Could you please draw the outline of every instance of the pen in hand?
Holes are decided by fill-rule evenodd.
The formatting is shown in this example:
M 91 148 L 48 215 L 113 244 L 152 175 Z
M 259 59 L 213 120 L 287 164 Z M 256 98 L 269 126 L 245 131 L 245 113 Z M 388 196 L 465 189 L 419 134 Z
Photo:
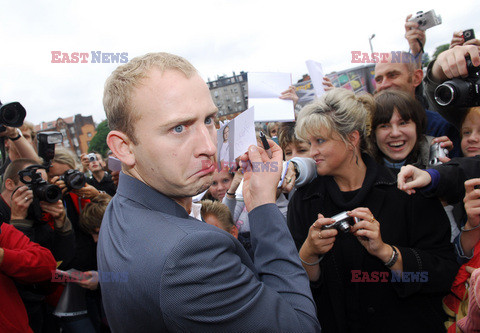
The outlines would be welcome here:
M 260 132 L 260 138 L 262 142 L 263 147 L 265 150 L 267 154 L 267 155 L 270 159 L 272 158 L 272 154 L 269 143 L 268 142 L 265 135 L 261 130 Z

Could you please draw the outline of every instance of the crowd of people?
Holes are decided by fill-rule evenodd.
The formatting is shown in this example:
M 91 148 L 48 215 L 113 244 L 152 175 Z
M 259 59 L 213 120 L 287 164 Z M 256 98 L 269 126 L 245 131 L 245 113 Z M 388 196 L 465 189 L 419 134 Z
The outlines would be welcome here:
M 403 58 L 416 61 L 398 62 L 391 56 L 375 66 L 376 93 L 359 95 L 323 80 L 325 93 L 300 109 L 294 122 L 256 124 L 258 145 L 251 145 L 246 153 L 236 157 L 236 167 L 218 169 L 217 154 L 232 155 L 225 144 L 217 153 L 217 139 L 234 140 L 228 126 L 217 134 L 216 108 L 206 84 L 190 61 L 170 53 L 148 53 L 118 67 L 106 81 L 103 100 L 110 130 L 106 140 L 111 154 L 122 162 L 122 171 L 110 171 L 101 154 L 94 152 L 77 157 L 71 150 L 56 147 L 54 156 L 43 156 L 36 147 L 33 126 L 26 121 L 21 128 L 7 127 L 0 135 L 8 154 L 3 160 L 0 208 L 0 332 L 177 332 L 471 332 L 480 329 L 480 105 L 480 95 L 473 96 L 468 105 L 442 106 L 435 101 L 434 90 L 445 81 L 468 76 L 467 59 L 480 68 L 480 39 L 464 41 L 456 31 L 449 48 L 430 63 L 424 72 L 419 61 L 426 41 L 425 32 L 407 18 L 404 32 L 410 48 Z M 288 87 L 280 98 L 298 102 L 294 87 Z M 270 149 L 268 154 L 259 136 L 266 132 Z M 437 151 L 449 152 L 432 160 Z

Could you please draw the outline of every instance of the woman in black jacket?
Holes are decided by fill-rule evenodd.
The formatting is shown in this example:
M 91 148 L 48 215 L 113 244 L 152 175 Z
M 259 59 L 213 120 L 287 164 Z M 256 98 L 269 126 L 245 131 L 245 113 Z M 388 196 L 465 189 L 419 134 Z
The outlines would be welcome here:
M 386 168 L 377 164 L 374 159 L 365 154 L 366 146 L 368 109 L 375 107 L 372 97 L 367 95 L 356 97 L 353 92 L 343 89 L 335 89 L 303 108 L 298 117 L 296 132 L 297 136 L 311 143 L 311 156 L 316 162 L 318 176 L 313 182 L 298 190 L 290 202 L 288 213 L 288 224 L 299 251 L 300 257 L 312 283 L 312 290 L 317 304 L 319 320 L 324 332 L 429 332 L 442 331 L 444 315 L 441 306 L 441 299 L 448 291 L 458 268 L 450 238 L 450 227 L 448 219 L 439 201 L 418 195 L 410 197 L 396 188 L 396 180 Z M 347 220 L 354 218 L 358 221 L 345 232 L 331 227 L 334 220 L 330 217 L 347 211 Z

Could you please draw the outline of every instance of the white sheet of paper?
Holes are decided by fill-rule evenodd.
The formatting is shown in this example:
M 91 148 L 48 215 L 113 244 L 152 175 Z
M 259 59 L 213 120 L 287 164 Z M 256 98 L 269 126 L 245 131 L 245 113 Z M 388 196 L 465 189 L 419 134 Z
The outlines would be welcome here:
M 292 82 L 290 73 L 268 72 L 254 72 L 252 73 L 248 73 L 248 83 L 249 107 L 255 106 L 255 110 L 254 120 L 257 122 L 280 121 L 293 121 L 295 118 L 294 110 L 292 101 L 279 99 L 282 92 L 288 89 Z
M 316 96 L 318 97 L 322 96 L 325 92 L 323 84 L 323 79 L 324 75 L 322 65 L 318 62 L 316 62 L 312 60 L 307 60 L 306 63 L 307 68 L 314 88 Z
M 222 170 L 226 167 L 230 169 L 235 166 L 235 159 L 246 152 L 249 146 L 257 144 L 255 132 L 254 117 L 255 112 L 253 107 L 251 107 L 217 130 L 217 150 L 218 170 Z M 228 125 L 228 130 L 225 129 Z M 227 140 L 224 141 L 225 136 Z

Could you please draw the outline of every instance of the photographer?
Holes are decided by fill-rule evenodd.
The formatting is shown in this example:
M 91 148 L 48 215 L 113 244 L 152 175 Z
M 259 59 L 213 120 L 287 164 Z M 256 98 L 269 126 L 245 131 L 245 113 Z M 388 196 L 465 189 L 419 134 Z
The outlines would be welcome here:
M 82 154 L 81 157 L 82 165 L 87 165 L 89 171 L 91 172 L 92 176 L 87 178 L 87 184 L 91 185 L 101 192 L 105 192 L 111 196 L 114 196 L 116 192 L 116 186 L 113 181 L 112 176 L 105 170 L 104 166 L 105 164 L 102 157 L 99 153 L 93 152 L 89 154 Z
M 3 175 L 8 164 L 12 161 L 21 158 L 35 159 L 38 164 L 39 158 L 31 142 L 29 142 L 23 134 L 23 133 L 19 128 L 5 126 L 6 131 L 0 132 L 0 144 L 3 144 L 5 148 L 8 155 L 3 161 L 3 164 L 0 169 L 0 174 Z
M 431 62 L 427 69 L 427 73 L 424 79 L 424 85 L 427 98 L 431 106 L 447 120 L 458 128 L 460 128 L 460 122 L 464 117 L 468 106 L 464 105 L 457 106 L 453 105 L 442 106 L 437 103 L 434 96 L 436 88 L 445 81 L 455 78 L 462 78 L 464 81 L 468 76 L 468 72 L 466 56 L 470 57 L 473 66 L 480 66 L 480 46 L 476 44 L 470 45 L 465 44 L 463 45 L 454 47 L 441 53 L 436 60 Z M 477 102 L 480 98 L 480 96 L 476 96 Z
M 51 203 L 35 198 L 35 193 L 21 182 L 18 172 L 29 166 L 38 164 L 35 160 L 27 159 L 16 159 L 10 163 L 4 174 L 3 191 L 1 192 L 0 209 L 2 216 L 2 221 L 9 223 L 22 232 L 32 241 L 50 250 L 56 261 L 61 262 L 60 269 L 67 269 L 74 255 L 75 238 L 70 221 L 66 216 L 66 212 L 61 200 Z M 31 328 L 36 332 L 40 332 L 47 312 L 47 307 L 45 301 L 45 295 L 50 292 L 36 286 L 18 284 L 18 289 L 27 310 Z M 37 204 L 43 213 L 37 217 L 33 209 Z M 45 181 L 47 177 L 45 170 L 39 168 L 38 172 Z

